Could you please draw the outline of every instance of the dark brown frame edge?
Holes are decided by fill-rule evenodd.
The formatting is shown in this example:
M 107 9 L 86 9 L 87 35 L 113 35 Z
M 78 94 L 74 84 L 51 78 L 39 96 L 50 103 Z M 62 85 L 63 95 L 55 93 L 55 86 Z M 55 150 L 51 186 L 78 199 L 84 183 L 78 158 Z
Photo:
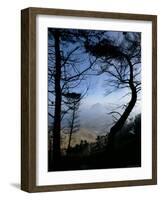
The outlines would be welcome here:
M 28 192 L 34 192 L 57 191 L 66 190 L 89 189 L 100 188 L 115 187 L 130 186 L 149 185 L 153 185 L 157 184 L 157 16 L 155 15 L 130 14 L 126 13 L 95 12 L 91 11 L 67 10 L 58 9 L 40 8 L 28 8 L 21 11 L 21 189 Z M 38 14 L 47 15 L 72 16 L 77 17 L 107 18 L 116 19 L 150 21 L 152 22 L 152 179 L 123 181 L 122 181 L 91 183 L 59 185 L 41 186 L 36 186 L 36 15 L 40 15 Z

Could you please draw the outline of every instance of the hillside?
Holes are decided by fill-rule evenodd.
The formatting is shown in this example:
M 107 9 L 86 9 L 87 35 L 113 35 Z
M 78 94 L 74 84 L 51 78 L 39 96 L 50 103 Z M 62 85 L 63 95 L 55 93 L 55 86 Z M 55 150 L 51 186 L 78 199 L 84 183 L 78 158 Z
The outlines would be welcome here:
M 92 143 L 96 141 L 96 139 L 97 135 L 95 133 L 84 128 L 81 128 L 80 130 L 72 135 L 71 145 L 73 148 L 76 144 L 80 144 L 82 139 L 84 142 L 85 140 L 89 143 Z M 66 133 L 62 131 L 61 136 L 61 148 L 67 148 L 69 137 L 70 136 Z

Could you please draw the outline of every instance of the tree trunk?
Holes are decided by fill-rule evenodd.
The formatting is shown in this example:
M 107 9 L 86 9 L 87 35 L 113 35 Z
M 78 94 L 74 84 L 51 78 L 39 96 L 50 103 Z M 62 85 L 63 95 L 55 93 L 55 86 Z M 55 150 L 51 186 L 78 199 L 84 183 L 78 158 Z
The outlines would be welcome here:
M 61 63 L 60 46 L 60 34 L 58 30 L 55 30 L 54 34 L 55 42 L 55 80 L 55 104 L 54 119 L 53 136 L 53 166 L 54 170 L 58 170 L 60 167 L 60 141 L 61 123 L 61 83 L 60 85 L 61 77 Z
M 75 104 L 74 107 L 72 118 L 72 121 L 69 135 L 69 141 L 67 151 L 68 154 L 70 150 L 71 139 L 73 131 L 74 124 L 75 114 Z
M 112 150 L 113 148 L 114 150 L 114 142 L 116 133 L 121 130 L 125 123 L 132 110 L 134 107 L 137 100 L 137 93 L 136 88 L 133 81 L 133 67 L 131 62 L 129 58 L 126 57 L 128 64 L 129 64 L 130 72 L 129 87 L 131 91 L 131 99 L 128 105 L 123 113 L 119 119 L 116 123 L 110 130 L 110 132 L 108 136 L 108 149 Z

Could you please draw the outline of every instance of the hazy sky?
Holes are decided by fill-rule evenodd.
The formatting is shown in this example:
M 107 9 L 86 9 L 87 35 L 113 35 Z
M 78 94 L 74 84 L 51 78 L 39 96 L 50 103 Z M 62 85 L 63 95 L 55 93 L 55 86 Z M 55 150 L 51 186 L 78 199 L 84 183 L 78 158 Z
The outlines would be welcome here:
M 108 78 L 107 74 L 103 74 L 98 76 L 99 75 L 88 76 L 83 80 L 82 81 L 79 86 L 73 89 L 72 92 L 78 92 L 85 93 L 87 87 L 89 88 L 87 93 L 81 102 L 80 110 L 81 109 L 87 109 L 91 107 L 93 105 L 99 103 L 103 105 L 112 109 L 113 108 L 123 104 L 127 103 L 130 97 L 131 96 L 127 96 L 123 98 L 122 97 L 129 91 L 126 89 L 121 89 L 114 92 L 109 95 L 105 95 L 106 88 L 107 90 L 108 88 L 108 81 L 107 83 Z M 77 68 L 81 71 L 89 65 L 87 53 L 81 48 L 77 51 L 76 51 L 74 55 L 76 59 L 80 60 L 80 64 L 77 64 Z M 61 46 L 61 50 L 65 56 L 68 53 L 77 46 L 80 44 L 76 42 L 75 43 L 68 41 L 70 42 L 64 42 L 63 40 L 63 44 Z M 104 34 L 110 37 L 117 38 L 119 43 L 122 41 L 122 32 L 118 32 L 106 31 L 108 32 Z M 51 54 L 48 58 L 48 65 L 49 67 L 54 65 L 54 63 L 52 55 Z M 135 107 L 134 111 L 137 113 L 141 112 L 140 111 L 140 102 L 138 102 Z M 50 44 L 54 44 L 53 40 L 54 39 L 49 36 L 48 42 L 49 46 Z M 50 83 L 49 85 L 49 89 L 52 89 L 54 85 Z M 54 100 L 54 96 L 51 96 L 51 94 L 49 94 L 50 98 Z M 52 48 L 49 48 L 50 52 Z M 73 72 L 70 73 L 74 73 L 74 70 Z M 106 80 L 106 85 L 105 83 Z M 50 107 L 49 110 L 50 112 Z

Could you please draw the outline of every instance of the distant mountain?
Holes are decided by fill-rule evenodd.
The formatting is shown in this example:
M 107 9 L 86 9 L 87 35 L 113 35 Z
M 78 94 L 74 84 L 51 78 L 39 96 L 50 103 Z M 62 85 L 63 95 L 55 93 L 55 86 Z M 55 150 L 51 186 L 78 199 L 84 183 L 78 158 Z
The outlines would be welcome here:
M 104 105 L 100 103 L 95 103 L 97 104 L 94 104 L 87 109 L 82 109 L 80 112 L 80 123 L 81 127 L 85 128 L 86 129 L 91 131 L 97 135 L 105 135 L 109 129 L 109 125 L 112 121 L 110 116 L 106 113 L 108 113 L 108 109 Z
M 79 113 L 78 112 L 79 118 L 80 128 L 89 132 L 96 135 L 106 135 L 108 131 L 109 131 L 111 126 L 109 125 L 112 123 L 112 119 L 110 115 L 106 114 L 110 112 L 107 106 L 100 103 L 96 103 L 90 106 L 80 106 Z M 68 119 L 69 115 L 66 115 L 62 122 L 62 127 L 67 127 L 68 125 Z M 49 119 L 49 126 L 52 126 L 51 119 Z
M 95 103 L 97 104 L 93 104 L 90 108 L 91 111 L 93 112 L 97 112 L 98 113 L 103 112 L 104 113 L 106 109 L 105 106 L 104 106 L 100 103 Z

